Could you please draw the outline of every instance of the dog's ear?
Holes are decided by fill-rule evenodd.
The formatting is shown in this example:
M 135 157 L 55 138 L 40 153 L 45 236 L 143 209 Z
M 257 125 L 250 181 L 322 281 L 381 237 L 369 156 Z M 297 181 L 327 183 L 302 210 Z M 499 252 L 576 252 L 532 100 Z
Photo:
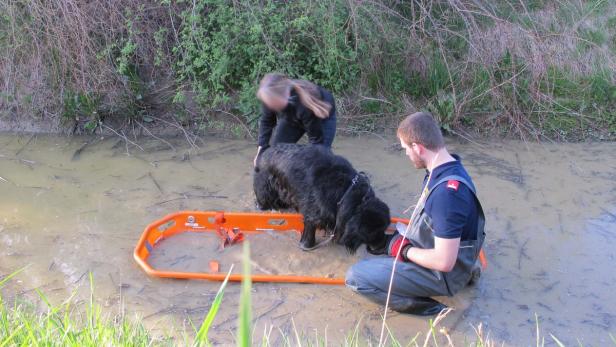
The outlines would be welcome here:
M 345 246 L 348 251 L 352 254 L 354 254 L 360 246 L 364 243 L 364 239 L 358 234 L 361 226 L 360 222 L 361 218 L 358 214 L 353 214 L 346 222 L 344 228 L 341 235 L 339 239 L 339 243 Z
M 355 253 L 358 248 L 364 243 L 373 249 L 379 249 L 385 247 L 385 231 L 390 223 L 389 209 L 387 205 L 375 197 L 364 200 L 359 206 L 352 210 L 345 220 L 344 228 L 339 239 L 339 243 L 343 244 L 351 254 Z
M 360 228 L 358 231 L 365 243 L 373 249 L 384 247 L 385 237 L 386 239 L 385 232 L 391 221 L 389 207 L 382 201 L 376 198 L 372 198 L 364 203 L 358 213 L 361 215 L 360 222 Z
M 339 207 L 336 219 L 336 224 L 334 232 L 338 239 L 338 243 L 344 245 L 351 254 L 354 254 L 355 252 L 363 242 L 362 238 L 357 235 L 358 228 L 360 227 L 360 217 L 355 212 L 357 208 L 357 205 L 353 203 L 352 199 L 346 199 Z
M 338 206 L 338 211 L 336 217 L 336 222 L 335 227 L 334 234 L 339 236 L 339 239 L 341 239 L 341 236 L 345 234 L 346 226 L 352 216 L 356 206 L 348 201 L 351 199 L 347 199 L 346 201 L 343 200 L 342 204 Z
M 386 228 L 390 223 L 390 211 L 388 205 L 376 198 L 373 198 L 361 204 L 360 214 L 362 215 L 361 221 L 362 225 L 365 225 L 376 229 L 381 228 Z

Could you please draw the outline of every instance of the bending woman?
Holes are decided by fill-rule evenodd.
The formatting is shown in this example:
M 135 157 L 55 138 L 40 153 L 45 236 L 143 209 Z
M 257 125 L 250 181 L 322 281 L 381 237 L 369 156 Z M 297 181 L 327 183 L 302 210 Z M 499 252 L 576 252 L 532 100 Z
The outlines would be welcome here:
M 265 75 L 260 83 L 256 97 L 262 102 L 262 113 L 260 124 L 258 142 L 259 146 L 255 162 L 260 152 L 271 144 L 282 143 L 296 143 L 306 133 L 310 144 L 319 144 L 331 148 L 336 130 L 336 115 L 335 102 L 332 94 L 327 90 L 308 81 L 291 79 L 281 74 L 271 73 Z

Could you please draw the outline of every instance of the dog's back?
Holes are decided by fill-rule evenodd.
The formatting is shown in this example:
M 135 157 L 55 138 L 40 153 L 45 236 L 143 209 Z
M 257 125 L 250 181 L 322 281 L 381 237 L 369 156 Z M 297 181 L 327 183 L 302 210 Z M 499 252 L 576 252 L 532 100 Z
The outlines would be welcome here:
M 285 144 L 277 144 L 267 149 L 259 156 L 256 169 L 277 170 L 282 172 L 291 173 L 299 170 L 305 173 L 328 168 L 345 169 L 345 173 L 356 173 L 349 161 L 342 157 L 334 154 L 331 150 L 323 146 L 317 145 Z
M 289 194 L 294 196 L 286 199 L 286 204 L 295 209 L 300 208 L 294 203 L 298 198 L 316 194 L 315 199 L 325 198 L 342 185 L 347 184 L 348 179 L 357 173 L 348 160 L 340 156 L 333 154 L 331 150 L 323 146 L 317 145 L 283 144 L 277 144 L 267 149 L 259 156 L 255 170 L 256 174 L 266 174 L 271 184 L 275 184 L 284 191 L 289 190 Z
M 261 209 L 295 209 L 304 215 L 305 229 L 300 242 L 306 249 L 314 245 L 314 231 L 316 227 L 335 232 L 337 239 L 351 251 L 355 251 L 363 242 L 382 247 L 384 232 L 389 224 L 389 209 L 386 204 L 376 198 L 367 178 L 357 173 L 348 160 L 332 153 L 330 149 L 317 145 L 279 144 L 267 149 L 258 157 L 254 175 L 254 187 L 257 203 Z

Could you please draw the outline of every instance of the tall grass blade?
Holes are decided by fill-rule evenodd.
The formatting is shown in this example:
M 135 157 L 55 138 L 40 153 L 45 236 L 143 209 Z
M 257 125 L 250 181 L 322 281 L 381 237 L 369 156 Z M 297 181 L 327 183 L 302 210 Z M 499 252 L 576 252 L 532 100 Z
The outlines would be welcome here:
M 8 275 L 0 281 L 0 288 L 2 288 L 6 282 L 7 282 L 12 278 L 24 270 L 27 266 L 26 266 Z
M 552 338 L 559 347 L 565 347 L 565 345 L 557 338 L 552 334 L 550 333 L 551 338 Z
M 249 242 L 244 242 L 243 267 L 243 273 L 242 290 L 240 300 L 240 306 L 237 342 L 238 346 L 243 347 L 248 347 L 252 345 L 251 336 L 251 287 L 250 254 Z
M 301 337 L 300 339 L 299 333 L 297 329 L 293 318 L 291 318 L 292 325 L 294 333 L 296 340 L 297 346 L 300 347 L 302 346 L 301 341 Z
M 540 334 L 539 325 L 539 321 L 537 313 L 535 313 L 536 329 L 536 347 L 540 347 Z
M 227 274 L 225 279 L 221 285 L 207 314 L 204 320 L 199 329 L 195 338 L 195 345 L 200 345 L 204 343 L 208 346 L 212 344 L 208 341 L 208 333 L 211 326 L 217 314 L 223 299 L 225 289 L 233 269 L 233 264 L 232 264 Z
M 17 333 L 19 333 L 23 327 L 23 325 L 21 325 L 11 333 L 11 335 L 6 338 L 0 345 L 0 347 L 4 347 L 8 345 L 13 339 Z

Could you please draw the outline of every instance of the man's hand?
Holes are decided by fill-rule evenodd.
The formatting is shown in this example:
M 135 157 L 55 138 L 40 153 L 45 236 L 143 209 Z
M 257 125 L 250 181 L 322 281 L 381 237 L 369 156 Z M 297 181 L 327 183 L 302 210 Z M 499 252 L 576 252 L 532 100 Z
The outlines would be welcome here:
M 400 233 L 396 232 L 393 236 L 388 245 L 387 250 L 387 254 L 391 256 L 396 257 L 400 261 L 410 261 L 406 256 L 408 249 L 412 246 L 409 240 L 403 237 Z

